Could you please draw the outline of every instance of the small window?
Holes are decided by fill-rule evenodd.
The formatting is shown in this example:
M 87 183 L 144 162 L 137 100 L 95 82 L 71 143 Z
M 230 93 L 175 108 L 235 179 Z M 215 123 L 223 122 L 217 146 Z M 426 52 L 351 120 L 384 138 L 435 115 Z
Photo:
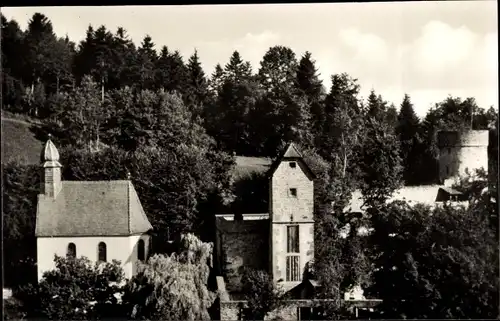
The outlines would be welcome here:
M 67 258 L 76 258 L 76 245 L 73 243 L 69 243 L 67 249 Z
M 297 189 L 295 188 L 290 188 L 290 195 L 293 197 L 297 197 Z
M 451 148 L 447 148 L 448 155 L 452 154 L 451 153 Z
M 144 240 L 140 239 L 138 242 L 138 247 L 137 252 L 138 260 L 143 261 L 145 260 L 145 244 Z
M 106 262 L 107 260 L 107 250 L 106 245 L 104 242 L 100 242 L 98 246 L 98 261 L 101 262 Z
M 296 168 L 296 162 L 290 162 L 289 165 L 291 168 Z
M 449 175 L 449 166 L 446 166 L 446 175 Z

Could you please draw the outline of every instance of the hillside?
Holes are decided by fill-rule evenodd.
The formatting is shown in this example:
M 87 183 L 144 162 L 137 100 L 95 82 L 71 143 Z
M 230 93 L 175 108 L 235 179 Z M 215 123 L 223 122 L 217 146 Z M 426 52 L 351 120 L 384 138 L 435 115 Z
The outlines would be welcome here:
M 1 160 L 2 164 L 11 161 L 16 161 L 23 164 L 38 164 L 42 146 L 42 142 L 35 137 L 35 133 L 30 129 L 34 126 L 37 126 L 37 124 L 28 119 L 20 119 L 9 113 L 2 112 L 1 123 Z

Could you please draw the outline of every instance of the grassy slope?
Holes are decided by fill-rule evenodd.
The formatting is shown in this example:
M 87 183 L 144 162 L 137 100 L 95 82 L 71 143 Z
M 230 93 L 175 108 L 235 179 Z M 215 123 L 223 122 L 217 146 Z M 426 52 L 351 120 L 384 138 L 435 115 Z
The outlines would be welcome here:
M 40 154 L 43 144 L 43 143 L 35 138 L 35 134 L 30 129 L 31 126 L 37 126 L 28 121 L 30 119 L 22 120 L 2 112 L 1 127 L 1 147 L 2 153 L 1 158 L 2 164 L 11 161 L 16 161 L 23 164 L 38 164 L 40 161 Z

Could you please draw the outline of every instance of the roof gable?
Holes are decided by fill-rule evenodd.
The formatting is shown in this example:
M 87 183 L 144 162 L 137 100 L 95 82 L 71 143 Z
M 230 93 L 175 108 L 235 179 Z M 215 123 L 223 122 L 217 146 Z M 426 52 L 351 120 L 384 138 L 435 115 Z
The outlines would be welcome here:
M 152 227 L 145 214 L 134 187 L 130 181 L 63 181 L 61 190 L 56 199 L 48 198 L 41 193 L 38 197 L 36 232 L 36 236 L 109 236 L 128 235 L 146 232 Z
M 287 161 L 294 160 L 299 162 L 304 166 L 301 166 L 309 177 L 312 179 L 316 178 L 315 173 L 311 169 L 294 143 L 289 143 L 285 149 L 277 159 L 273 163 L 269 171 L 269 177 L 272 177 L 276 170 L 283 161 Z
M 302 158 L 302 156 L 295 145 L 296 144 L 290 143 L 286 149 L 284 154 L 283 154 L 282 158 Z

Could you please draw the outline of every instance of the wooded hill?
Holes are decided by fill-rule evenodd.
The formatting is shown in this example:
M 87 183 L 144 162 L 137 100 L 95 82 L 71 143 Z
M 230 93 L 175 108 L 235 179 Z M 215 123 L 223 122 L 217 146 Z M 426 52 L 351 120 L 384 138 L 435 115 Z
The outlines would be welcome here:
M 268 49 L 256 70 L 236 51 L 210 75 L 205 74 L 196 51 L 185 61 L 181 53 L 165 46 L 158 49 L 148 35 L 137 48 L 121 27 L 113 33 L 104 26 L 88 28 L 86 38 L 78 44 L 54 34 L 51 22 L 43 14 L 34 14 L 25 31 L 16 22 L 2 17 L 2 101 L 4 110 L 21 115 L 29 115 L 40 122 L 32 134 L 28 127 L 11 120 L 2 120 L 2 141 L 8 152 L 3 168 L 4 259 L 6 279 L 14 285 L 29 281 L 35 258 L 34 227 L 40 172 L 38 165 L 30 165 L 40 150 L 39 140 L 45 141 L 49 132 L 60 150 L 64 180 L 95 180 L 124 179 L 129 173 L 155 231 L 155 250 L 161 252 L 167 241 L 185 232 L 192 232 L 207 242 L 213 238 L 213 215 L 222 206 L 241 204 L 234 180 L 235 155 L 275 158 L 286 143 L 293 141 L 299 146 L 318 177 L 315 186 L 316 250 L 318 279 L 327 284 L 339 284 L 324 297 L 336 297 L 355 284 L 374 285 L 373 293 L 379 298 L 390 299 L 392 294 L 384 289 L 383 276 L 403 283 L 407 288 L 418 289 L 410 293 L 400 288 L 400 294 L 414 306 L 430 308 L 421 312 L 404 305 L 391 305 L 386 308 L 396 317 L 435 318 L 496 317 L 497 295 L 487 276 L 498 275 L 494 247 L 495 224 L 489 222 L 491 207 L 479 207 L 450 221 L 443 212 L 434 231 L 420 227 L 436 222 L 422 219 L 430 210 L 408 208 L 400 204 L 386 209 L 382 203 L 401 185 L 431 183 L 436 177 L 436 132 L 442 129 L 460 130 L 497 128 L 498 111 L 480 108 L 473 98 L 445 97 L 421 119 L 416 116 L 410 96 L 403 93 L 399 106 L 387 102 L 373 90 L 366 101 L 359 98 L 360 88 L 356 79 L 340 71 L 326 85 L 321 82 L 311 52 L 298 57 L 291 48 L 277 45 Z M 339 230 L 347 224 L 387 226 L 407 232 L 395 243 L 385 235 L 391 231 L 368 240 L 354 234 L 345 240 L 338 237 Z M 354 188 L 360 188 L 367 204 L 374 212 L 395 214 L 358 218 L 342 211 Z M 372 264 L 382 265 L 383 249 L 391 242 L 400 245 L 384 262 L 400 268 L 394 272 L 383 271 L 372 278 Z M 440 234 L 439 260 L 433 260 L 430 232 Z M 454 270 L 466 263 L 481 265 L 481 270 L 470 268 L 465 276 Z M 461 284 L 460 298 L 448 299 L 444 292 Z M 471 239 L 464 233 L 450 234 L 457 226 L 470 227 Z M 446 278 L 431 274 L 436 263 Z M 19 162 L 25 154 L 29 164 Z M 480 291 L 471 284 L 481 284 Z M 461 242 L 469 244 L 464 251 Z M 419 263 L 425 270 L 418 270 Z

